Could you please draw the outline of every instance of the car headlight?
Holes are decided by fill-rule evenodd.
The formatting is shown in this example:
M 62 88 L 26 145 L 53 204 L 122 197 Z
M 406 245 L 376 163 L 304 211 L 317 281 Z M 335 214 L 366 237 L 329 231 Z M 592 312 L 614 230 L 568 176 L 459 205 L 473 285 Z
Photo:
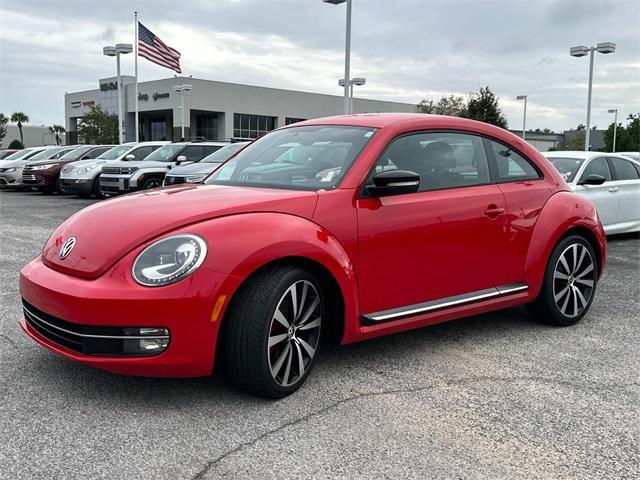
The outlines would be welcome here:
M 16 171 L 18 169 L 14 167 L 10 168 L 8 168 L 0 169 L 0 172 L 5 173 L 12 173 Z
M 74 171 L 75 167 L 72 165 L 67 165 L 62 168 L 61 173 L 69 173 Z
M 33 170 L 43 170 L 48 169 L 56 165 L 56 164 L 53 163 L 51 164 L 35 165 L 30 168 Z
M 186 176 L 185 178 L 185 182 L 188 183 L 200 183 L 206 176 L 206 174 L 202 174 L 204 175 L 190 176 Z
M 82 175 L 90 172 L 98 168 L 101 165 L 88 165 L 90 166 L 86 166 L 78 168 L 76 174 L 78 175 Z
M 177 282 L 194 272 L 203 262 L 207 253 L 207 243 L 202 237 L 192 234 L 177 234 L 160 239 L 143 250 L 137 257 L 132 268 L 132 277 L 138 283 L 144 286 L 162 286 Z

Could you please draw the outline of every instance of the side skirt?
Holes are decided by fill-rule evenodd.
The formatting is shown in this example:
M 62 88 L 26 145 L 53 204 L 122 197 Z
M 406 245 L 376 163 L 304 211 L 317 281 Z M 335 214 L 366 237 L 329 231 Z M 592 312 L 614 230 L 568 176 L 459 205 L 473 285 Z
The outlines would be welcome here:
M 512 294 L 524 292 L 528 290 L 528 285 L 524 283 L 516 283 L 514 284 L 504 285 L 491 288 L 425 302 L 387 310 L 372 313 L 361 316 L 361 323 L 370 325 L 412 316 L 421 314 L 432 311 L 445 309 L 471 303 L 480 302 L 487 299 L 504 296 Z

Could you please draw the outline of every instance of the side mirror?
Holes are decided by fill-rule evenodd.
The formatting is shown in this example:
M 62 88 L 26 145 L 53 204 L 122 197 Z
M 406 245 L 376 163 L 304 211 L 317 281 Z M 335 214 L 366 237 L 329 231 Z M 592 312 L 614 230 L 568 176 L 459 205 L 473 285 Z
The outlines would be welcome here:
M 389 170 L 377 174 L 373 177 L 374 185 L 367 185 L 366 189 L 372 196 L 379 197 L 411 193 L 418 191 L 420 183 L 420 176 L 415 172 L 403 170 Z
M 187 161 L 187 157 L 183 155 L 179 155 L 176 159 L 176 162 L 178 165 L 183 162 Z
M 584 178 L 579 182 L 579 185 L 602 185 L 606 180 L 606 178 L 600 175 L 595 174 L 591 174 Z
M 124 160 L 127 161 L 132 161 L 136 159 L 135 155 L 131 154 L 129 154 L 125 156 Z

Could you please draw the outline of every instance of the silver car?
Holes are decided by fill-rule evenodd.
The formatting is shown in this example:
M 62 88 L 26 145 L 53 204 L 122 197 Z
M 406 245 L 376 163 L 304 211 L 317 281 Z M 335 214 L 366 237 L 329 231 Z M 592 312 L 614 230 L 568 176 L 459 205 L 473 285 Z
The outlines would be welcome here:
M 24 166 L 28 163 L 32 161 L 35 156 L 44 151 L 57 148 L 56 146 L 42 146 L 40 147 L 31 147 L 20 150 L 5 158 L 0 167 L 0 188 L 22 188 L 22 175 Z
M 598 152 L 570 151 L 543 152 L 543 153 L 563 176 L 573 191 L 589 199 L 595 205 L 606 234 L 614 234 L 640 231 L 640 163 L 630 158 L 619 154 Z

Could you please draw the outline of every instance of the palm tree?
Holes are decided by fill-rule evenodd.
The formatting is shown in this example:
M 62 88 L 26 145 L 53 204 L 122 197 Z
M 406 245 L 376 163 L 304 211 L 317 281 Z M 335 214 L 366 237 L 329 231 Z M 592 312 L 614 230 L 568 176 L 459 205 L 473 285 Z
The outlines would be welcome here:
M 49 132 L 54 136 L 56 141 L 56 145 L 60 145 L 60 135 L 64 134 L 66 132 L 65 128 L 60 125 L 54 125 L 49 127 Z
M 23 137 L 22 125 L 23 123 L 27 123 L 29 122 L 29 118 L 25 113 L 21 112 L 15 112 L 11 114 L 11 122 L 16 122 L 19 131 L 21 144 L 24 144 Z

